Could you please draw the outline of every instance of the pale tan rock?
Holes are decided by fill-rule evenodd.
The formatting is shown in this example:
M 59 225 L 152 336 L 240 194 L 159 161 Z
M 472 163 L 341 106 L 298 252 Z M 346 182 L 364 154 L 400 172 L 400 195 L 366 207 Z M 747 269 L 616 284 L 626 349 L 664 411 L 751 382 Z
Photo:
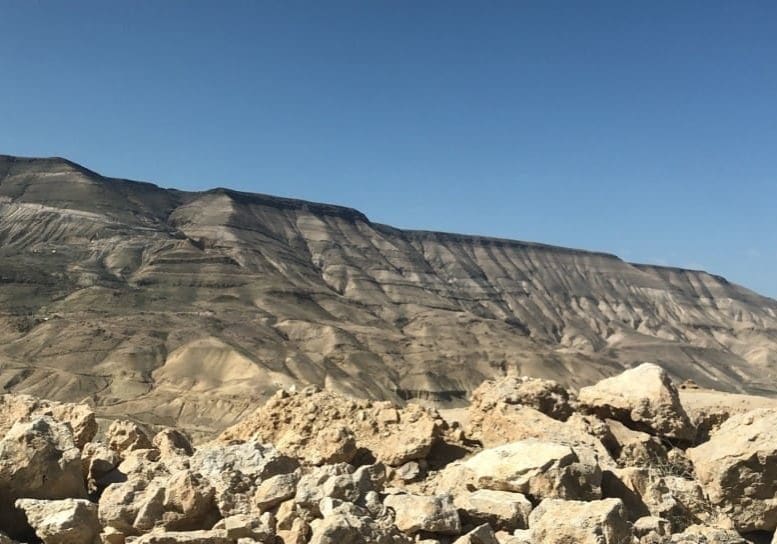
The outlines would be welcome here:
M 71 498 L 86 498 L 87 494 L 82 469 L 79 450 L 75 445 L 70 425 L 58 422 L 49 416 L 43 416 L 14 424 L 0 442 L 0 531 L 4 531 L 13 537 L 22 532 L 26 526 L 23 516 L 14 506 L 14 501 L 19 498 L 60 499 Z
M 384 500 L 384 504 L 395 512 L 395 524 L 400 531 L 410 535 L 422 532 L 455 535 L 461 533 L 461 522 L 456 508 L 450 495 L 437 495 L 433 496 L 406 494 L 388 495 Z
M 460 493 L 454 496 L 454 504 L 458 510 L 463 526 L 478 526 L 485 523 L 497 530 L 513 531 L 517 529 L 528 529 L 528 518 L 532 508 L 532 504 L 523 494 L 506 491 L 500 491 L 484 489 L 480 489 L 473 492 Z
M 259 484 L 264 480 L 273 476 L 293 472 L 298 466 L 297 461 L 281 453 L 272 446 L 253 441 L 241 443 L 224 443 L 214 442 L 200 447 L 189 460 L 191 470 L 197 472 L 210 481 L 216 491 L 216 502 L 223 517 L 239 514 L 249 514 L 253 509 L 253 497 Z
M 456 539 L 453 544 L 499 544 L 499 543 L 493 530 L 488 524 L 484 524 L 477 527 L 466 534 Z
M 62 403 L 39 399 L 28 395 L 0 394 L 0 437 L 4 435 L 15 423 L 27 421 L 36 417 L 49 416 L 58 421 L 69 425 L 73 433 L 75 446 L 80 449 L 86 443 L 93 439 L 97 431 L 97 424 L 93 410 L 85 404 Z
M 442 438 L 447 425 L 436 411 L 411 404 L 401 409 L 390 403 L 348 399 L 331 392 L 306 389 L 301 392 L 280 392 L 240 423 L 224 431 L 219 440 L 257 439 L 275 444 L 281 452 L 310 464 L 320 464 L 326 462 L 350 462 L 359 448 L 370 452 L 374 458 L 391 466 L 399 466 L 409 461 L 423 459 L 428 456 L 433 445 Z
M 186 457 L 190 456 L 194 453 L 194 449 L 188 437 L 178 429 L 168 428 L 157 433 L 152 440 L 152 446 L 159 450 L 162 458 L 167 458 L 179 456 Z
M 264 521 L 253 515 L 240 514 L 223 519 L 224 529 L 227 537 L 234 539 L 247 538 L 257 542 L 272 544 L 274 540 L 275 533 L 272 527 Z
M 573 409 L 570 403 L 570 395 L 568 391 L 555 381 L 522 376 L 509 376 L 490 380 L 486 380 L 472 392 L 470 400 L 470 413 L 477 419 L 501 406 L 526 406 L 531 407 L 552 418 L 564 421 L 572 414 Z
M 761 409 L 731 417 L 712 435 L 709 441 L 685 452 L 693 463 L 696 475 L 713 505 L 732 519 L 737 530 L 746 532 L 757 530 L 774 531 L 777 526 L 777 441 L 777 409 Z
M 669 521 L 660 517 L 652 516 L 646 516 L 638 519 L 634 522 L 633 527 L 634 535 L 638 538 L 646 537 L 652 534 L 658 537 L 666 537 L 670 535 L 671 529 L 671 525 Z
M 320 465 L 323 464 L 330 464 L 351 461 L 355 456 L 357 452 L 356 439 L 351 429 L 343 425 L 336 425 L 320 430 L 309 444 L 308 453 L 308 458 L 312 464 Z M 284 446 L 283 441 L 279 441 L 279 446 L 282 450 Z
M 695 432 L 681 403 L 678 392 L 670 377 L 660 366 L 650 363 L 644 363 L 618 375 L 601 381 L 594 385 L 580 389 L 578 399 L 583 407 L 603 418 L 615 419 L 632 428 L 658 435 L 685 441 L 694 440 Z
M 740 535 L 736 531 L 702 525 L 694 525 L 689 527 L 681 533 L 672 535 L 669 541 L 672 544 L 747 544 L 749 543 Z
M 467 436 L 481 442 L 485 448 L 489 448 L 527 439 L 534 439 L 545 442 L 552 442 L 566 445 L 574 449 L 582 460 L 589 464 L 597 464 L 604 468 L 618 466 L 600 437 L 604 434 L 608 434 L 609 430 L 603 422 L 592 416 L 582 416 L 574 413 L 564 422 L 556 420 L 531 407 L 520 405 L 508 405 L 501 403 L 492 409 L 481 411 L 476 407 L 469 407 L 470 420 L 465 428 Z
M 123 533 L 112 527 L 106 527 L 103 531 L 99 536 L 100 542 L 102 544 L 125 544 L 126 540 L 126 536 Z
M 528 439 L 484 450 L 472 457 L 464 463 L 464 468 L 471 473 L 474 484 L 477 488 L 509 491 L 526 494 L 536 499 L 549 498 L 558 498 L 591 500 L 601 497 L 601 471 L 598 465 L 582 462 L 575 451 L 567 445 Z
M 134 540 L 132 544 L 235 544 L 234 540 L 226 536 L 225 530 L 201 530 L 199 531 L 176 531 L 154 532 L 146 534 Z
M 265 511 L 295 496 L 296 492 L 297 483 L 299 479 L 298 475 L 294 473 L 288 474 L 281 474 L 274 476 L 262 481 L 259 485 L 253 497 L 253 502 L 260 511 Z
M 354 469 L 351 465 L 344 463 L 333 465 L 326 465 L 312 468 L 301 476 L 298 482 L 294 500 L 295 505 L 314 515 L 320 515 L 319 504 L 324 498 L 329 497 L 353 502 L 359 499 L 361 493 L 353 477 Z
M 81 453 L 82 470 L 86 477 L 88 487 L 90 491 L 94 491 L 101 490 L 111 482 L 104 478 L 120 465 L 121 459 L 118 453 L 102 443 L 90 442 L 83 446 Z
M 184 470 L 174 474 L 166 481 L 164 489 L 162 525 L 168 530 L 187 531 L 210 528 L 221 516 L 216 505 L 215 498 L 216 491 L 213 485 L 199 473 L 189 470 Z
M 284 544 L 306 544 L 311 536 L 311 528 L 307 521 L 300 518 L 295 518 L 291 523 L 288 529 L 279 529 L 276 533 L 283 543 Z
M 609 431 L 614 441 L 614 450 L 613 454 L 620 466 L 650 466 L 658 462 L 667 463 L 667 451 L 658 438 L 649 434 L 631 429 L 619 421 L 613 420 L 605 420 Z
M 622 502 L 617 499 L 606 499 L 587 502 L 577 501 L 567 501 L 556 499 L 545 499 L 531 513 L 529 522 L 535 542 L 545 544 L 622 544 L 631 542 L 631 529 L 624 516 Z
M 125 420 L 115 420 L 111 424 L 106 432 L 106 439 L 110 448 L 122 455 L 131 451 L 141 449 L 150 449 L 152 445 L 145 431 L 137 424 L 131 421 Z
M 44 544 L 91 544 L 99 534 L 100 530 L 97 514 L 97 505 L 86 500 L 78 499 L 44 500 L 32 499 L 18 499 L 15 504 L 17 508 L 22 510 L 29 524 Z
M 311 537 L 308 544 L 411 544 L 412 540 L 398 532 L 394 527 L 383 525 L 367 516 L 356 516 L 346 513 L 336 513 L 325 518 L 314 520 L 311 524 Z

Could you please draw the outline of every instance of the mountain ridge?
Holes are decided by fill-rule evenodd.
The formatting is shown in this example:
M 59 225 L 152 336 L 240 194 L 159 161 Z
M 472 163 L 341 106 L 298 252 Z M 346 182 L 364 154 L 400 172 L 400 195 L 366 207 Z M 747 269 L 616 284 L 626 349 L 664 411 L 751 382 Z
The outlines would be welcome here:
M 627 262 L 612 254 L 483 236 L 400 229 L 371 221 L 363 212 L 347 207 L 219 188 L 199 192 L 165 189 L 150 183 L 104 177 L 67 160 L 0 157 L 0 385 L 6 390 L 66 401 L 88 399 L 106 416 L 137 413 L 142 420 L 210 431 L 229 425 L 281 385 L 314 383 L 353 396 L 459 404 L 483 379 L 508 374 L 526 374 L 555 379 L 571 387 L 586 385 L 645 360 L 658 361 L 678 379 L 693 379 L 705 386 L 732 391 L 777 394 L 777 302 L 708 272 Z

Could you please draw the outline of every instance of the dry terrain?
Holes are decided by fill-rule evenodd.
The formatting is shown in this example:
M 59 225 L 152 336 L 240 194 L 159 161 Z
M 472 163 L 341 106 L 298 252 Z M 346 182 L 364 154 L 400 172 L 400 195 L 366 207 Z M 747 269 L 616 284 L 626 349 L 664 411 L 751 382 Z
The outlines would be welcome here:
M 107 178 L 64 159 L 31 159 L 0 156 L 0 385 L 4 391 L 63 401 L 89 401 L 101 417 L 128 416 L 147 423 L 177 425 L 201 435 L 224 428 L 252 411 L 280 387 L 312 384 L 347 395 L 400 402 L 412 399 L 456 410 L 484 379 L 508 375 L 547 377 L 575 390 L 645 360 L 659 362 L 673 377 L 723 391 L 772 395 L 777 392 L 777 302 L 705 272 L 631 264 L 615 256 L 525 242 L 452 234 L 401 230 L 374 223 L 354 209 L 219 189 L 196 193 L 164 189 L 151 184 Z

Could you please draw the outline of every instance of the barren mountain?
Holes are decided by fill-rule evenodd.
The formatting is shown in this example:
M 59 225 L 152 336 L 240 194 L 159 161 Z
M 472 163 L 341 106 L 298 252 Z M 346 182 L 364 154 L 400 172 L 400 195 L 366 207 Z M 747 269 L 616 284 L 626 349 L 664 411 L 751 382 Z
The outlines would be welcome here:
M 181 425 L 193 431 L 212 431 L 233 423 L 282 385 L 314 383 L 349 395 L 400 401 L 415 398 L 456 406 L 486 378 L 514 374 L 551 378 L 576 389 L 646 360 L 657 362 L 677 377 L 724 391 L 777 394 L 777 302 L 705 272 L 627 263 L 615 256 L 524 242 L 453 234 L 401 230 L 373 223 L 358 210 L 222 189 L 196 193 L 163 189 L 151 184 L 107 178 L 64 159 L 31 159 L 0 156 L 0 383 L 4 390 L 64 401 L 92 400 L 101 415 L 129 415 L 147 422 Z

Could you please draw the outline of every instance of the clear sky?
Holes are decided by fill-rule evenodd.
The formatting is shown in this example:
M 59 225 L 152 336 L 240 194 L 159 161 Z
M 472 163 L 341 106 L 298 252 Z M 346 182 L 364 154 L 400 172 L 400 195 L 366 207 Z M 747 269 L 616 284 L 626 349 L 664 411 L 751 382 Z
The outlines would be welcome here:
M 617 253 L 626 260 L 705 269 L 777 298 L 777 1 L 653 0 L 643 2 L 354 0 L 268 1 L 70 1 L 0 0 L 0 153 L 34 156 L 65 156 L 102 173 L 186 189 L 222 186 L 357 207 L 373 220 L 399 226 L 507 237 Z

